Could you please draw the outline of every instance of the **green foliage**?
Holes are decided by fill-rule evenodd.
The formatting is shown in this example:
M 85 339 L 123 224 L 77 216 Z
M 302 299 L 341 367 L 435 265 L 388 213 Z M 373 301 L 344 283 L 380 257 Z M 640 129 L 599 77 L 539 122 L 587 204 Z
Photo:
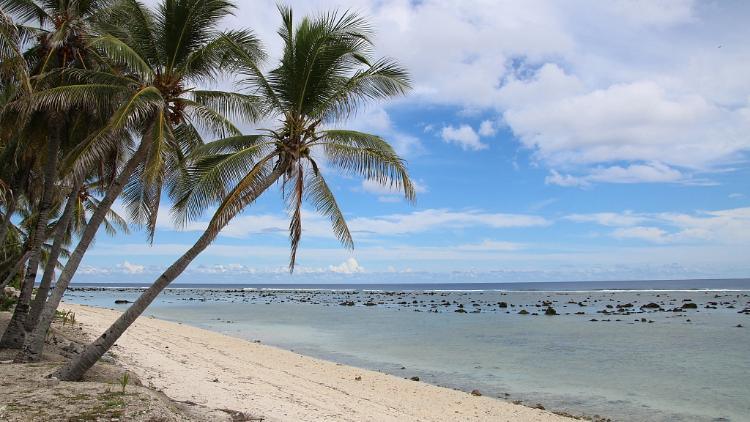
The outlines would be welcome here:
M 130 377 L 129 372 L 125 371 L 119 381 L 119 383 L 121 387 L 121 394 L 125 395 L 125 390 L 127 385 L 128 385 Z
M 17 301 L 16 298 L 7 297 L 7 296 L 0 294 L 0 311 L 10 311 L 15 305 Z
M 283 42 L 283 50 L 279 64 L 266 73 L 261 70 L 260 55 L 242 34 L 225 35 L 223 41 L 229 53 L 228 68 L 240 76 L 242 85 L 255 96 L 264 112 L 282 119 L 278 128 L 262 129 L 255 135 L 231 137 L 210 143 L 196 149 L 191 157 L 192 163 L 187 176 L 174 186 L 171 192 L 175 205 L 174 214 L 178 223 L 183 224 L 201 215 L 205 209 L 218 204 L 207 230 L 215 234 L 279 178 L 282 184 L 282 193 L 289 209 L 290 271 L 294 270 L 297 249 L 302 235 L 302 205 L 305 200 L 330 220 L 334 234 L 345 247 L 353 248 L 353 240 L 341 210 L 317 165 L 316 157 L 323 157 L 339 171 L 370 180 L 400 191 L 412 202 L 415 198 L 415 190 L 406 170 L 406 164 L 385 140 L 375 135 L 348 130 L 319 130 L 320 126 L 341 123 L 365 103 L 404 94 L 411 86 L 407 72 L 390 59 L 372 58 L 371 29 L 366 20 L 354 13 L 333 12 L 295 22 L 291 8 L 279 7 L 283 23 L 278 32 Z
M 54 319 L 62 322 L 63 327 L 68 324 L 75 325 L 76 321 L 75 313 L 71 311 L 61 310 L 56 310 L 55 313 Z

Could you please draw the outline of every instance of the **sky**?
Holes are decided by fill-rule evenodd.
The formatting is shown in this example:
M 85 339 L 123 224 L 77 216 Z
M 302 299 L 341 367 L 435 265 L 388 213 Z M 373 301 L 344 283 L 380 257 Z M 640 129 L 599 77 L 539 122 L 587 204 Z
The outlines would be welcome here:
M 332 169 L 323 169 L 353 232 L 356 247 L 350 251 L 337 244 L 327 220 L 308 206 L 303 213 L 303 238 L 294 275 L 288 275 L 288 217 L 277 186 L 235 219 L 177 282 L 207 283 L 504 282 L 750 277 L 750 24 L 750 3 L 743 1 L 636 0 L 630 1 L 442 1 L 358 0 L 348 1 L 290 2 L 296 16 L 350 8 L 369 18 L 375 30 L 376 55 L 395 59 L 410 71 L 414 87 L 405 97 L 370 105 L 337 127 L 366 131 L 386 138 L 406 160 L 418 191 L 416 204 L 409 204 L 385 187 L 339 175 Z M 145 233 L 134 226 L 130 235 L 111 238 L 101 232 L 76 277 L 76 282 L 151 282 L 200 235 L 209 214 L 179 230 L 170 221 L 167 203 L 161 213 L 154 244 L 148 245 Z M 272 66 L 282 44 L 275 32 L 281 20 L 272 1 L 240 1 L 234 17 L 223 22 L 226 28 L 250 28 L 258 34 L 271 55 L 268 66 Z

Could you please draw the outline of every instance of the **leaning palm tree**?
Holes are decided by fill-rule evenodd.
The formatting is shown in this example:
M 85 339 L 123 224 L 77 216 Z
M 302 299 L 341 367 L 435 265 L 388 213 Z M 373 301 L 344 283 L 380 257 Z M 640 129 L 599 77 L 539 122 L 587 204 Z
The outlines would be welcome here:
M 363 19 L 352 13 L 330 13 L 313 19 L 305 18 L 295 27 L 290 9 L 280 8 L 283 20 L 280 34 L 284 41 L 284 51 L 280 64 L 267 75 L 260 72 L 257 61 L 239 45 L 228 40 L 236 54 L 235 69 L 242 74 L 249 89 L 263 98 L 269 110 L 281 119 L 281 127 L 254 135 L 232 137 L 211 143 L 202 148 L 189 177 L 173 189 L 178 221 L 196 217 L 207 207 L 218 202 L 218 208 L 205 231 L 188 251 L 175 262 L 97 339 L 85 348 L 84 352 L 53 374 L 61 380 L 78 380 L 105 353 L 156 297 L 165 288 L 212 242 L 229 221 L 279 180 L 291 211 L 290 233 L 291 247 L 290 271 L 294 268 L 297 248 L 302 233 L 301 206 L 306 197 L 319 212 L 330 218 L 335 234 L 347 246 L 352 246 L 353 242 L 342 213 L 314 158 L 319 151 L 333 167 L 401 189 L 410 201 L 416 197 L 404 163 L 387 142 L 377 136 L 348 130 L 322 129 L 323 125 L 333 124 L 347 118 L 362 102 L 402 95 L 409 86 L 407 73 L 391 60 L 371 61 L 370 29 Z
M 249 54 L 260 55 L 256 39 L 247 32 L 222 33 L 217 30 L 219 22 L 234 10 L 232 3 L 224 0 L 163 0 L 154 11 L 135 0 L 123 0 L 108 10 L 107 20 L 98 25 L 102 34 L 89 42 L 111 63 L 108 71 L 76 69 L 68 72 L 68 76 L 79 79 L 81 83 L 52 88 L 39 96 L 42 103 L 64 108 L 87 108 L 93 113 L 104 104 L 119 104 L 104 128 L 80 144 L 65 160 L 66 165 L 72 162 L 73 174 L 85 175 L 126 138 L 134 135 L 139 141 L 106 190 L 95 211 L 90 218 L 60 276 L 32 334 L 27 337 L 17 361 L 37 360 L 40 356 L 45 336 L 64 293 L 90 244 L 116 198 L 124 192 L 123 198 L 134 220 L 146 226 L 152 239 L 163 186 L 172 184 L 184 171 L 185 155 L 203 143 L 201 132 L 221 137 L 241 134 L 229 118 L 236 116 L 251 119 L 258 117 L 257 101 L 252 96 L 220 91 L 200 90 L 196 85 L 212 82 L 219 72 L 226 57 L 227 39 L 245 45 Z
M 40 259 L 40 250 L 44 237 L 44 233 L 55 198 L 58 178 L 58 162 L 69 119 L 66 111 L 48 107 L 35 108 L 31 102 L 34 92 L 45 84 L 57 84 L 61 82 L 56 76 L 47 77 L 48 73 L 62 69 L 80 67 L 85 68 L 93 62 L 86 45 L 92 24 L 106 8 L 108 0 L 71 1 L 18 0 L 0 0 L 0 8 L 23 23 L 34 22 L 40 25 L 34 29 L 15 25 L 37 35 L 36 39 L 24 56 L 32 78 L 29 94 L 18 99 L 14 105 L 13 110 L 31 110 L 33 113 L 21 113 L 22 117 L 32 116 L 41 121 L 48 130 L 44 137 L 25 138 L 22 148 L 40 147 L 43 152 L 43 179 L 41 192 L 36 203 L 37 224 L 32 234 L 30 246 L 31 254 L 18 302 L 7 328 L 0 339 L 0 347 L 20 348 L 25 338 L 25 323 L 29 310 Z M 21 121 L 19 126 L 29 125 L 30 121 Z

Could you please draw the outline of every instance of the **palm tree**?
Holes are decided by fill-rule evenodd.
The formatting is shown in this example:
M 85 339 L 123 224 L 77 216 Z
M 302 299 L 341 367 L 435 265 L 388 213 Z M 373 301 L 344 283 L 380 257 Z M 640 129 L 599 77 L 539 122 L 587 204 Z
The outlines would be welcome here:
M 86 44 L 93 23 L 106 8 L 108 2 L 104 0 L 74 1 L 14 0 L 1 0 L 0 5 L 8 14 L 18 17 L 23 22 L 39 22 L 39 27 L 31 29 L 37 36 L 37 41 L 25 55 L 26 63 L 35 79 L 31 84 L 31 94 L 46 83 L 61 83 L 54 70 L 79 67 L 85 68 L 93 61 Z M 31 252 L 19 299 L 11 320 L 0 341 L 0 347 L 20 348 L 25 337 L 24 325 L 29 311 L 39 262 L 40 248 L 44 238 L 44 231 L 53 204 L 58 178 L 58 160 L 65 135 L 68 129 L 69 117 L 66 112 L 52 107 L 36 108 L 29 104 L 30 96 L 23 96 L 16 107 L 30 109 L 35 117 L 43 120 L 48 132 L 44 138 L 43 175 L 42 189 L 36 205 L 37 222 L 30 245 Z M 41 139 L 25 139 L 29 142 L 37 142 Z M 29 148 L 31 144 L 25 143 L 23 148 Z
M 202 148 L 188 179 L 173 189 L 177 212 L 183 220 L 198 216 L 208 205 L 220 202 L 206 230 L 189 250 L 169 267 L 100 337 L 86 347 L 83 353 L 52 375 L 62 380 L 78 380 L 105 353 L 156 297 L 165 288 L 211 243 L 226 224 L 276 182 L 281 181 L 292 215 L 290 226 L 291 253 L 290 270 L 294 268 L 297 247 L 302 233 L 301 210 L 303 199 L 307 198 L 318 211 L 330 218 L 335 233 L 345 246 L 352 246 L 353 242 L 342 213 L 315 160 L 313 151 L 320 151 L 335 168 L 402 189 L 407 199 L 414 200 L 415 192 L 404 163 L 387 142 L 377 136 L 353 131 L 321 129 L 323 124 L 332 124 L 346 118 L 363 102 L 403 94 L 409 86 L 407 73 L 389 60 L 370 61 L 369 28 L 364 20 L 352 13 L 330 13 L 313 19 L 305 18 L 295 27 L 290 9 L 280 7 L 283 23 L 279 32 L 285 44 L 281 63 L 266 76 L 259 70 L 257 60 L 239 44 L 227 39 L 236 59 L 234 65 L 253 94 L 260 95 L 269 111 L 281 119 L 281 126 L 275 130 L 264 130 L 259 135 L 236 136 L 211 143 Z
M 226 58 L 226 40 L 233 40 L 247 47 L 249 54 L 260 54 L 255 38 L 249 33 L 220 33 L 217 29 L 219 21 L 231 13 L 234 6 L 226 0 L 165 0 L 153 11 L 134 0 L 124 0 L 108 11 L 107 21 L 98 25 L 104 34 L 91 40 L 91 45 L 112 63 L 108 71 L 78 70 L 67 72 L 81 83 L 53 88 L 39 96 L 42 103 L 65 108 L 82 107 L 95 112 L 103 102 L 120 104 L 104 128 L 79 145 L 67 158 L 66 163 L 73 163 L 73 173 L 85 174 L 126 137 L 133 132 L 140 139 L 138 146 L 110 184 L 81 235 L 78 244 L 66 264 L 32 334 L 27 339 L 17 361 L 34 360 L 39 358 L 46 333 L 67 287 L 113 202 L 125 190 L 124 200 L 131 210 L 132 217 L 146 226 L 152 240 L 163 186 L 171 184 L 183 173 L 185 155 L 202 143 L 201 131 L 220 136 L 239 135 L 240 131 L 228 119 L 234 115 L 251 119 L 259 116 L 255 98 L 248 95 L 197 89 L 195 85 L 212 80 L 221 71 L 222 63 Z
M 48 296 L 55 270 L 61 267 L 58 260 L 62 252 L 67 258 L 69 254 L 63 247 L 71 243 L 75 233 L 79 233 L 84 230 L 89 214 L 95 212 L 99 205 L 99 200 L 91 193 L 91 187 L 98 185 L 99 179 L 89 184 L 75 183 L 71 188 L 61 212 L 54 224 L 54 236 L 53 243 L 44 267 L 44 273 L 31 306 L 31 309 L 25 323 L 26 332 L 31 332 L 37 323 Z M 113 237 L 119 231 L 126 234 L 129 232 L 127 221 L 110 208 L 102 224 L 107 234 Z

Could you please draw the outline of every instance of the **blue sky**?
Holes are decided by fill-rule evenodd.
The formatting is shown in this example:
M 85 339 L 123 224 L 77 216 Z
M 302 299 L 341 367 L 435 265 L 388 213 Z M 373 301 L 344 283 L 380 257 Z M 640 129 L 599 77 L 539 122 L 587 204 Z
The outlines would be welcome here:
M 370 17 L 376 30 L 377 53 L 395 58 L 411 71 L 415 88 L 407 97 L 370 106 L 341 126 L 372 132 L 387 138 L 406 159 L 419 189 L 417 204 L 406 204 L 386 188 L 345 177 L 324 168 L 355 235 L 355 251 L 340 248 L 331 234 L 326 220 L 307 209 L 296 274 L 288 276 L 285 266 L 288 260 L 287 219 L 278 189 L 274 189 L 235 220 L 179 280 L 183 282 L 293 282 L 526 281 L 725 277 L 750 277 L 750 88 L 749 3 L 742 2 L 640 1 L 421 2 L 364 0 L 344 3 L 332 1 L 292 3 L 297 15 L 350 7 Z M 111 239 L 102 234 L 84 261 L 77 281 L 150 281 L 193 243 L 209 216 L 176 231 L 164 207 L 153 247 L 135 226 L 132 234 Z M 275 55 L 280 50 L 275 30 L 279 20 L 273 2 L 241 2 L 236 17 L 225 22 L 227 27 L 251 26 Z

